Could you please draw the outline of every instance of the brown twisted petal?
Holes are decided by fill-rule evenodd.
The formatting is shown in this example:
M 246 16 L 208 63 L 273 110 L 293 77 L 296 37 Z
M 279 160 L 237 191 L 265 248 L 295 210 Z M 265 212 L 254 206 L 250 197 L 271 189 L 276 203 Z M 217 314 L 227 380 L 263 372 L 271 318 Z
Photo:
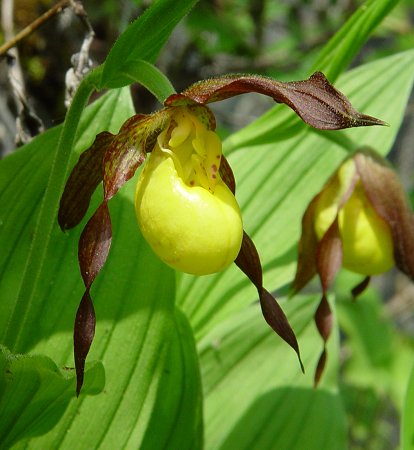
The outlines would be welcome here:
M 77 396 L 79 396 L 83 384 L 85 361 L 94 337 L 96 321 L 95 312 L 88 288 L 85 292 L 77 310 L 74 327 L 74 356 L 77 382 L 76 389 Z
M 95 318 L 92 301 L 89 293 L 90 287 L 105 263 L 109 253 L 112 237 L 112 229 L 108 206 L 108 202 L 122 186 L 125 182 L 129 180 L 145 159 L 146 153 L 152 150 L 158 135 L 168 123 L 171 114 L 168 108 L 152 115 L 135 115 L 125 122 L 117 135 L 113 136 L 108 133 L 103 133 L 97 137 L 91 148 L 85 152 L 87 156 L 83 156 L 73 172 L 76 183 L 69 180 L 63 202 L 65 214 L 70 210 L 70 203 L 79 200 L 73 194 L 88 170 L 94 168 L 93 176 L 94 181 L 83 192 L 81 202 L 83 206 L 77 210 L 85 214 L 90 197 L 99 182 L 103 179 L 104 189 L 104 199 L 87 224 L 80 237 L 78 251 L 78 257 L 81 273 L 86 289 L 77 312 L 74 330 L 74 348 L 78 396 L 82 386 L 85 361 L 91 345 L 94 334 Z M 81 215 L 78 211 L 76 220 Z
M 326 344 L 329 337 L 331 333 L 333 320 L 331 308 L 330 307 L 325 294 L 323 294 L 319 305 L 315 313 L 314 318 L 318 331 L 321 336 L 323 340 L 323 349 L 318 361 L 315 372 L 314 377 L 314 386 L 317 386 L 323 373 L 326 363 L 327 357 L 327 353 Z
M 78 258 L 82 277 L 86 288 L 89 289 L 98 274 L 103 266 L 108 256 L 112 238 L 111 221 L 108 206 L 105 200 L 98 208 L 86 225 L 80 237 L 78 247 Z
M 318 244 L 316 254 L 316 261 L 317 269 L 321 282 L 323 292 L 326 293 L 340 268 L 342 261 L 342 244 L 339 231 L 338 218 L 337 216 L 334 221 Z
M 316 257 L 317 269 L 321 282 L 323 293 L 322 298 L 314 317 L 315 323 L 320 334 L 323 340 L 323 350 L 320 356 L 316 369 L 314 379 L 314 385 L 317 386 L 323 373 L 327 357 L 326 343 L 331 333 L 332 325 L 332 312 L 326 297 L 326 293 L 340 268 L 342 260 L 342 245 L 339 232 L 338 219 L 337 216 L 334 221 L 318 244 Z
M 244 232 L 242 244 L 239 254 L 235 261 L 236 265 L 245 273 L 255 286 L 258 292 L 261 307 L 263 315 L 266 321 L 273 330 L 294 349 L 298 357 L 302 371 L 305 371 L 301 360 L 298 342 L 294 333 L 283 311 L 275 299 L 267 290 L 263 288 L 262 281 L 262 269 L 259 255 L 253 242 L 248 235 Z
M 284 103 L 294 110 L 303 121 L 316 128 L 326 130 L 333 130 L 354 127 L 376 125 L 386 125 L 383 121 L 361 113 L 354 109 L 349 100 L 331 84 L 321 72 L 315 72 L 308 80 L 291 82 L 281 82 L 265 77 L 257 75 L 228 75 L 201 81 L 189 87 L 180 94 L 172 94 L 165 102 L 165 106 L 178 105 L 205 104 L 222 100 L 245 93 L 254 92 L 269 96 L 279 103 Z
M 223 181 L 234 195 L 235 194 L 236 186 L 235 178 L 232 169 L 224 155 L 221 155 L 221 160 L 220 164 L 219 173 Z
M 102 161 L 105 153 L 115 136 L 108 132 L 102 132 L 96 136 L 95 140 L 91 147 L 81 154 L 77 163 L 74 167 L 66 183 L 65 188 L 60 201 L 60 205 L 58 215 L 58 222 L 62 230 L 67 230 L 73 228 L 82 220 L 88 209 L 91 197 L 99 184 L 102 180 Z
M 306 210 L 302 219 L 302 230 L 298 248 L 298 257 L 297 268 L 294 280 L 292 284 L 292 295 L 300 291 L 313 277 L 317 273 L 316 262 L 316 253 L 318 242 L 314 226 L 316 207 L 320 195 L 319 193 L 311 202 Z
M 74 327 L 74 354 L 77 382 L 76 393 L 79 395 L 83 382 L 85 361 L 93 340 L 96 322 L 94 309 L 89 290 L 94 280 L 104 264 L 108 256 L 111 243 L 112 236 L 108 206 L 105 200 L 90 219 L 82 233 L 79 241 L 78 252 L 78 257 L 81 273 L 86 289 L 77 311 Z
M 365 291 L 368 286 L 370 282 L 371 277 L 369 276 L 367 276 L 358 284 L 351 290 L 352 298 L 355 301 L 357 298 L 359 296 Z

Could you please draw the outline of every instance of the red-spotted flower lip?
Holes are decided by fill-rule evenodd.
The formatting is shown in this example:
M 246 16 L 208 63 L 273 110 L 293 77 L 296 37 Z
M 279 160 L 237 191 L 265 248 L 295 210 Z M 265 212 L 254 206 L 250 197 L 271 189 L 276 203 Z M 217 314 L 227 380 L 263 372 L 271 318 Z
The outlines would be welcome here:
M 91 286 L 107 259 L 112 239 L 112 229 L 108 206 L 109 201 L 145 160 L 147 153 L 152 151 L 159 135 L 167 128 L 177 107 L 186 107 L 211 129 L 215 130 L 215 119 L 207 104 L 245 93 L 254 92 L 269 96 L 277 102 L 286 104 L 305 122 L 315 128 L 323 130 L 335 130 L 345 128 L 386 124 L 380 120 L 358 112 L 344 95 L 333 87 L 322 73 L 316 72 L 307 81 L 283 82 L 256 75 L 227 75 L 198 82 L 181 93 L 172 95 L 165 100 L 164 109 L 149 115 L 137 114 L 126 121 L 116 135 L 106 132 L 98 134 L 91 147 L 82 153 L 67 182 L 61 199 L 58 219 L 61 229 L 67 230 L 77 225 L 87 212 L 91 197 L 99 184 L 103 184 L 104 196 L 103 200 L 84 228 L 79 241 L 78 256 L 81 274 L 85 285 L 85 292 L 77 312 L 74 331 L 74 347 L 78 394 L 82 386 L 85 360 L 94 336 L 95 316 L 92 301 L 89 293 Z M 269 325 L 299 354 L 299 347 L 294 333 L 274 297 L 264 289 L 262 281 L 262 270 L 259 257 L 251 239 L 244 233 L 241 249 L 235 261 L 238 266 L 250 279 L 257 289 L 263 314 Z M 235 185 L 233 173 L 224 155 L 220 162 L 219 174 L 234 195 Z

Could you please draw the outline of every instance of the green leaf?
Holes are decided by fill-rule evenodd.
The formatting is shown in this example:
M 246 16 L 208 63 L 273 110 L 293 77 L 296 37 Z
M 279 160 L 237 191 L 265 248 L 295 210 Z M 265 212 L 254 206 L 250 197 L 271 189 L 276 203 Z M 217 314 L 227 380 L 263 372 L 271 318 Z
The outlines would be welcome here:
M 40 278 L 44 276 L 46 251 L 50 242 L 54 220 L 58 207 L 60 195 L 63 190 L 64 178 L 68 169 L 73 146 L 77 135 L 79 121 L 84 108 L 94 87 L 96 72 L 92 71 L 84 79 L 79 86 L 74 97 L 58 139 L 52 148 L 58 148 L 53 154 L 52 163 L 46 175 L 48 180 L 40 201 L 40 210 L 33 231 L 33 238 L 24 265 L 20 268 L 23 275 L 18 288 L 14 311 L 7 326 L 5 341 L 11 350 L 17 351 L 22 344 L 20 340 L 21 336 L 18 322 L 24 317 L 33 301 L 39 286 Z M 9 182 L 6 187 L 10 188 Z M 14 209 L 9 207 L 10 212 Z
M 175 398 L 182 420 L 176 421 L 176 417 L 166 414 L 158 422 L 157 432 L 165 442 L 172 435 L 179 443 L 185 434 L 183 420 L 192 415 L 193 427 L 191 438 L 195 443 L 201 440 L 200 415 L 200 395 L 195 350 L 186 328 L 181 319 L 174 319 L 175 273 L 159 261 L 139 234 L 132 200 L 136 184 L 131 179 L 109 204 L 114 232 L 113 244 L 107 264 L 95 282 L 91 294 L 94 300 L 97 319 L 96 333 L 88 361 L 101 360 L 105 368 L 106 382 L 104 394 L 93 397 L 81 395 L 78 399 L 72 400 L 60 421 L 50 432 L 20 444 L 25 448 L 35 449 L 56 448 L 62 449 L 85 448 L 140 448 L 160 401 L 158 390 L 165 381 L 167 361 L 181 376 L 191 398 L 184 392 Z M 73 367 L 73 323 L 77 306 L 83 292 L 83 288 L 77 261 L 77 244 L 82 225 L 63 234 L 55 221 L 45 257 L 45 271 L 22 315 L 16 308 L 16 298 L 30 246 L 37 215 L 59 136 L 60 129 L 51 129 L 0 163 L 1 210 L 6 212 L 2 217 L 0 268 L 0 305 L 1 343 L 5 340 L 6 328 L 15 313 L 15 325 L 7 334 L 9 342 L 13 344 L 19 335 L 19 351 L 38 353 L 52 358 L 58 366 Z M 79 128 L 80 134 L 76 147 L 78 153 L 89 146 L 97 133 L 105 129 L 115 132 L 133 112 L 129 89 L 111 91 L 86 110 Z M 96 192 L 89 211 L 96 207 L 102 194 Z M 169 353 L 170 341 L 174 349 Z M 84 381 L 88 385 L 88 374 Z
M 402 450 L 414 450 L 414 420 L 413 422 L 414 414 L 414 366 L 413 366 L 407 387 L 403 414 L 401 433 L 401 438 Z
M 368 113 L 372 113 L 389 124 L 389 127 L 383 127 L 374 129 L 365 128 L 363 133 L 359 130 L 345 130 L 344 134 L 355 143 L 354 146 L 361 146 L 368 145 L 384 156 L 388 154 L 396 138 L 403 119 L 407 103 L 413 86 L 414 74 L 414 50 L 408 50 L 359 67 L 349 72 L 338 80 L 338 86 L 352 98 L 358 99 L 355 106 Z
M 319 300 L 314 297 L 298 297 L 283 305 L 298 336 L 302 351 L 305 356 L 304 364 L 308 372 L 303 376 L 292 352 L 287 352 L 286 345 L 275 336 L 264 324 L 260 313 L 254 305 L 222 322 L 198 343 L 205 396 L 205 415 L 206 447 L 210 450 L 253 449 L 326 450 L 346 448 L 346 422 L 339 394 L 334 387 L 336 381 L 338 349 L 337 330 L 328 345 L 329 352 L 327 369 L 317 390 L 312 387 L 313 371 L 322 347 L 322 343 L 311 320 Z
M 157 0 L 139 17 L 133 22 L 119 38 L 111 50 L 106 59 L 103 69 L 100 87 L 120 87 L 131 83 L 131 79 L 128 73 L 130 64 L 140 60 L 151 62 L 155 61 L 161 49 L 180 20 L 187 14 L 198 0 L 192 0 Z
M 52 360 L 44 356 L 36 355 L 13 355 L 5 347 L 0 345 L 0 415 L 2 419 L 0 423 L 0 441 L 2 448 L 8 448 L 21 439 L 40 435 L 45 433 L 58 423 L 70 401 L 75 395 L 75 372 L 70 369 L 59 369 Z M 88 382 L 85 386 L 84 392 L 88 394 L 98 394 L 104 388 L 104 372 L 101 364 L 94 364 L 87 371 Z
M 175 93 L 174 87 L 171 84 L 167 77 L 158 69 L 153 65 L 143 60 L 133 60 L 127 62 L 122 68 L 122 72 L 124 76 L 129 78 L 131 82 L 137 82 L 143 86 L 154 95 L 161 104 L 163 104 L 166 98 Z
M 401 0 L 369 0 L 360 6 L 350 18 L 332 38 L 320 53 L 318 58 L 313 66 L 314 70 L 322 70 L 330 81 L 334 82 L 338 77 L 348 66 L 352 61 L 366 42 L 372 33 L 382 21 Z
M 400 412 L 403 408 L 408 374 L 414 357 L 414 342 L 396 329 L 391 319 L 384 311 L 383 300 L 373 288 L 369 288 L 354 302 L 350 301 L 350 289 L 361 281 L 362 277 L 343 270 L 338 277 L 335 286 L 339 324 L 344 333 L 344 345 L 347 354 L 352 355 L 345 363 L 343 374 L 345 382 L 355 387 L 373 390 L 380 396 L 386 394 L 388 398 L 392 400 L 395 408 Z
M 203 448 L 202 437 L 203 437 L 201 381 L 199 372 L 198 359 L 192 330 L 185 316 L 177 309 L 175 315 L 176 325 L 175 332 L 172 336 L 170 346 L 154 408 L 141 448 L 156 449 L 166 448 L 184 450 L 194 450 Z
M 0 321 L 0 340 L 10 348 L 17 347 L 16 351 L 23 352 L 29 351 L 30 345 L 37 336 L 36 330 L 41 311 L 39 304 L 49 283 L 54 283 L 67 275 L 63 266 L 61 274 L 58 269 L 61 265 L 62 256 L 58 253 L 59 248 L 63 256 L 70 245 L 74 247 L 67 253 L 73 257 L 76 248 L 77 237 L 73 236 L 70 243 L 67 235 L 63 235 L 57 225 L 56 217 L 50 225 L 54 239 L 63 239 L 57 248 L 42 249 L 47 252 L 46 271 L 41 276 L 36 290 L 30 293 L 31 302 L 26 296 L 22 303 L 17 300 L 22 279 L 22 275 L 30 249 L 39 209 L 54 156 L 61 130 L 60 126 L 46 132 L 21 149 L 0 162 L 0 200 L 1 210 L 5 212 L 2 218 L 2 233 L 0 237 L 0 243 L 3 250 L 0 255 L 0 290 L 2 294 Z M 104 129 L 117 130 L 124 119 L 133 113 L 128 90 L 115 91 L 96 102 L 85 111 L 80 129 L 80 136 L 76 148 L 84 150 L 85 143 L 90 144 L 96 134 Z M 76 262 L 74 258 L 71 270 L 77 272 Z M 68 281 L 69 296 L 74 283 Z M 62 294 L 56 293 L 58 299 Z M 29 269 L 34 271 L 35 267 Z

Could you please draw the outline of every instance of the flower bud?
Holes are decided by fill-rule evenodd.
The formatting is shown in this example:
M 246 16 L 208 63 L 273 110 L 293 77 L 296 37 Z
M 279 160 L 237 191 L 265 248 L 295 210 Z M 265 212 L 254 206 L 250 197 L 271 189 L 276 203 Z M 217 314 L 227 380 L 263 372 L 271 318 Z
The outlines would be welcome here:
M 173 114 L 169 126 L 161 133 L 137 184 L 135 199 L 135 207 L 140 228 L 145 238 L 155 252 L 165 263 L 178 270 L 197 275 L 209 274 L 223 270 L 235 260 L 240 249 L 243 234 L 242 221 L 239 207 L 233 194 L 222 180 L 219 173 L 221 154 L 221 143 L 216 133 L 210 130 L 193 114 L 186 107 L 181 107 Z

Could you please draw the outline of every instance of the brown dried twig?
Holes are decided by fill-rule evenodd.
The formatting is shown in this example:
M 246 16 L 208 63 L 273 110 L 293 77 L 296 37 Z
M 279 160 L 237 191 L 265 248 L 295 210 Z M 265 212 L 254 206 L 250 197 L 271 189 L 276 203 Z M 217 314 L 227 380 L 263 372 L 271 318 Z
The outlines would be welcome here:
M 4 55 L 13 47 L 17 45 L 21 41 L 33 32 L 47 21 L 74 3 L 73 0 L 62 0 L 59 2 L 27 26 L 16 35 L 7 42 L 0 46 L 0 56 Z

